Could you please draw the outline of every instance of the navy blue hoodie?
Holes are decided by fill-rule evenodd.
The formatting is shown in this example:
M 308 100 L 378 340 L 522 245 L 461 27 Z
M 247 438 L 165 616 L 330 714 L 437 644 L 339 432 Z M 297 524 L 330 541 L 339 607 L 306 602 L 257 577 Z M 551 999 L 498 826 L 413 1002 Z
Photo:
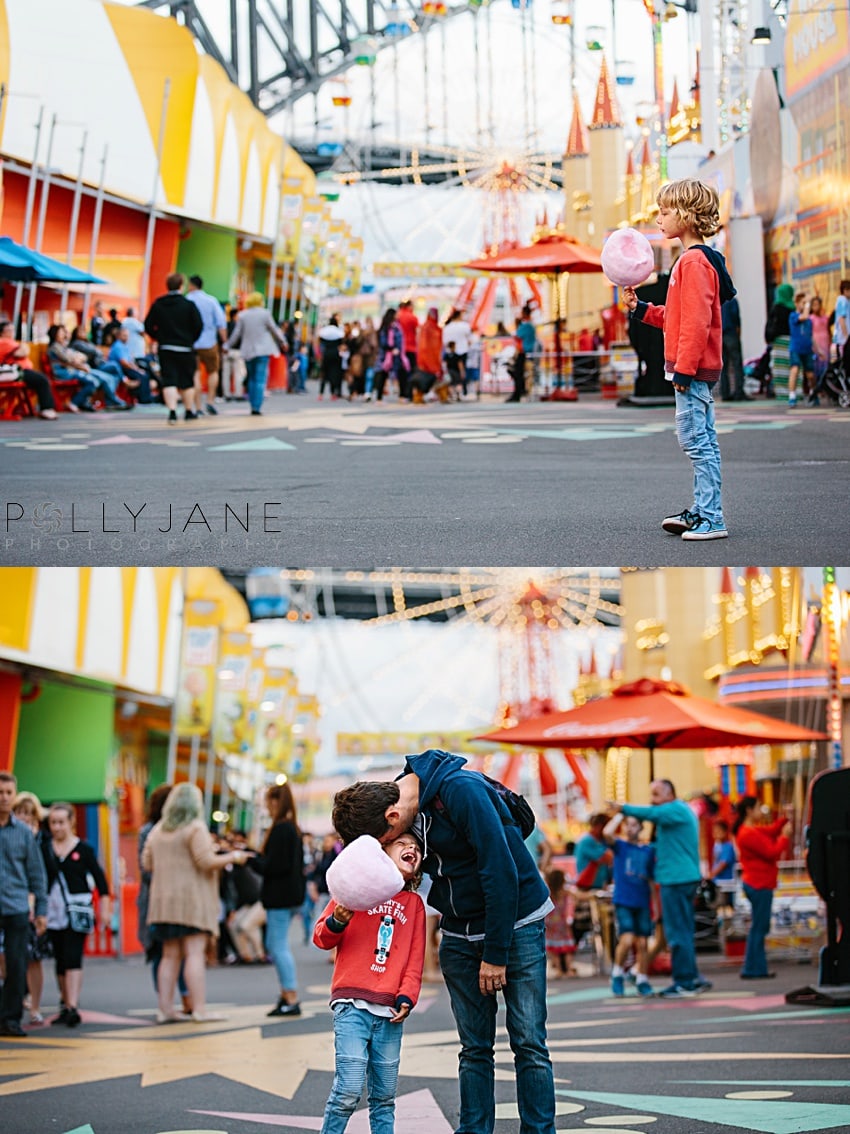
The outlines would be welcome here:
M 442 914 L 441 927 L 446 931 L 470 936 L 484 935 L 483 960 L 491 965 L 505 965 L 515 923 L 533 913 L 546 902 L 549 892 L 522 838 L 520 829 L 496 791 L 478 773 L 464 769 L 465 758 L 439 750 L 430 750 L 407 758 L 405 770 L 419 777 L 419 805 L 425 819 L 425 853 L 424 868 L 433 880 L 428 902 Z

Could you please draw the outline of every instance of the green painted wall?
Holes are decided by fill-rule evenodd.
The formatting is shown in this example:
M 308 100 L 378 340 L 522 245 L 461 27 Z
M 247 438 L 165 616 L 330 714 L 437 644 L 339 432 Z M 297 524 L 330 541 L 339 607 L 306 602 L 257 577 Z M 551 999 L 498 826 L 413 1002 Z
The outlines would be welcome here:
M 254 290 L 258 291 L 267 297 L 267 291 L 270 272 L 270 265 L 260 261 L 255 261 L 253 273 L 254 281 Z M 280 281 L 280 273 L 278 270 L 277 281 L 279 287 Z
M 115 702 L 112 694 L 89 689 L 41 682 L 41 694 L 33 701 L 22 705 L 14 770 L 21 790 L 31 790 L 43 801 L 98 802 L 104 799 L 106 775 L 115 747 L 114 722 Z
M 237 264 L 236 258 L 237 236 L 232 232 L 206 228 L 194 223 L 188 236 L 179 243 L 177 270 L 187 276 L 200 275 L 204 282 L 204 290 L 224 303 L 230 299 L 231 287 Z
M 166 782 L 169 740 L 168 736 L 160 733 L 150 732 L 148 736 L 148 773 L 147 794 L 161 784 Z

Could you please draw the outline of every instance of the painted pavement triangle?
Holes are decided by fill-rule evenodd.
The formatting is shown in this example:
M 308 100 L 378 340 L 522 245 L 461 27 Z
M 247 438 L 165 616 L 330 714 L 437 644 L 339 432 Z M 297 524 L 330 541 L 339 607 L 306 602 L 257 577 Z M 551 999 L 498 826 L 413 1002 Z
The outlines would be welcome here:
M 294 450 L 296 447 L 275 437 L 266 437 L 253 440 L 214 446 L 210 446 L 210 451 L 273 451 Z
M 395 1128 L 396 1134 L 451 1134 L 452 1127 L 445 1118 L 429 1090 L 425 1089 L 399 1096 L 396 1103 Z M 322 1125 L 321 1117 L 209 1111 L 197 1110 L 193 1113 L 276 1126 L 307 1130 L 320 1130 Z M 363 1109 L 356 1112 L 351 1118 L 346 1129 L 348 1134 L 370 1134 L 368 1110 Z
M 559 1089 L 555 1092 L 562 1096 L 638 1110 L 642 1113 L 651 1112 L 704 1122 L 709 1113 L 713 1122 L 740 1130 L 750 1130 L 770 1134 L 805 1134 L 805 1132 L 835 1129 L 850 1129 L 850 1106 L 846 1105 L 812 1102 L 749 1100 L 736 1099 L 664 1096 L 575 1091 Z

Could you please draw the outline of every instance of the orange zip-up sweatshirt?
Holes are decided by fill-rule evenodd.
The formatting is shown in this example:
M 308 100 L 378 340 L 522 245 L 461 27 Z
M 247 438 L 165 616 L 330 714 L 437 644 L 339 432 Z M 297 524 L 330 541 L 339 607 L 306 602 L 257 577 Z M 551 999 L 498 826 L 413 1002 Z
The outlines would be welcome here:
M 358 999 L 398 1009 L 403 1002 L 414 1008 L 420 993 L 426 941 L 426 916 L 423 901 L 415 892 L 402 890 L 391 899 L 367 911 L 357 911 L 345 927 L 331 916 L 337 904 L 332 898 L 314 928 L 313 941 L 320 949 L 338 949 L 332 981 L 330 1003 L 342 999 Z
M 664 331 L 665 372 L 668 380 L 687 388 L 694 379 L 713 384 L 720 378 L 723 363 L 720 288 L 718 273 L 704 253 L 697 246 L 684 251 L 673 267 L 665 305 L 654 305 L 639 301 L 632 317 Z

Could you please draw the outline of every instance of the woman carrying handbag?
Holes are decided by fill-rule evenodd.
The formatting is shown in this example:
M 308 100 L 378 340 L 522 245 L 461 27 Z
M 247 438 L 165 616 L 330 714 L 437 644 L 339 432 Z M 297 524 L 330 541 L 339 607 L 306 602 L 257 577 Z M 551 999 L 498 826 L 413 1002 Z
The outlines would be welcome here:
M 50 1023 L 76 1027 L 82 1022 L 78 1008 L 82 982 L 82 959 L 86 936 L 96 927 L 92 893 L 95 887 L 101 896 L 99 911 L 101 929 L 110 923 L 111 914 L 108 882 L 91 845 L 78 838 L 75 832 L 75 815 L 73 805 L 59 801 L 51 806 L 48 813 L 50 839 L 45 843 L 44 852 L 48 881 L 47 925 L 52 946 L 61 998 L 61 1011 Z

